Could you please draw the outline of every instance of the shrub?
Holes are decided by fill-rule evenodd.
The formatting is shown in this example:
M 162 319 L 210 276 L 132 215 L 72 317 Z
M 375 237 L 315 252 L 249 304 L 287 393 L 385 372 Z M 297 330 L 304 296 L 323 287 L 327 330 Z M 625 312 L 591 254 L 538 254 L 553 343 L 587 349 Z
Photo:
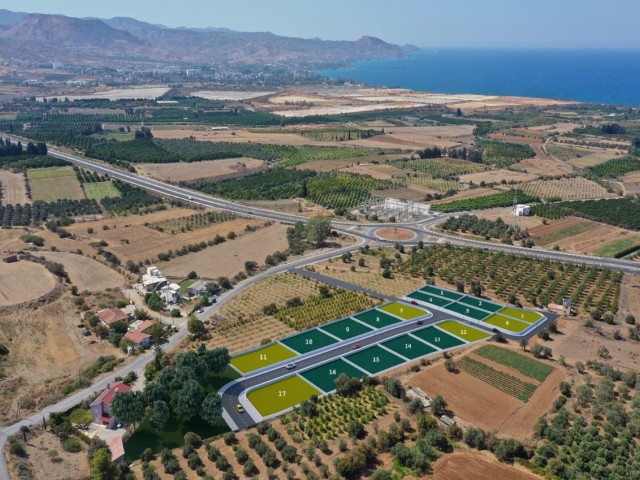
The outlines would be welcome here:
M 75 453 L 82 451 L 82 443 L 76 438 L 71 437 L 64 439 L 61 443 L 62 447 L 66 452 Z
M 25 457 L 27 453 L 23 443 L 22 443 L 18 441 L 11 441 L 9 448 L 9 452 L 13 455 L 15 455 L 21 457 Z

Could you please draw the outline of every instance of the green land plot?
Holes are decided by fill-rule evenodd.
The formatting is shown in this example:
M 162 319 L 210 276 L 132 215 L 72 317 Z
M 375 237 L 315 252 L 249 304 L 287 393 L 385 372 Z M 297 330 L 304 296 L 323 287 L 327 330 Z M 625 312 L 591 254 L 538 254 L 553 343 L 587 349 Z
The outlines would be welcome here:
M 596 250 L 596 254 L 600 256 L 612 258 L 618 258 L 623 255 L 634 247 L 640 246 L 640 238 L 636 237 L 632 237 L 626 239 L 618 240 L 608 243 L 601 247 Z
M 347 340 L 372 331 L 371 328 L 363 324 L 352 319 L 344 319 L 321 327 L 322 330 L 343 340 Z
M 476 320 L 482 320 L 490 315 L 490 314 L 482 310 L 477 309 L 470 306 L 459 303 L 455 303 L 445 308 L 448 310 L 459 314 L 467 316 Z
M 376 308 L 376 309 L 389 313 L 405 320 L 410 320 L 424 316 L 430 314 L 427 310 L 397 302 L 393 302 Z
M 544 315 L 539 312 L 509 307 L 506 307 L 499 311 L 500 314 L 511 317 L 518 320 L 530 323 L 534 323 L 539 321 L 543 319 Z
M 343 373 L 350 378 L 356 378 L 361 379 L 366 373 L 340 359 L 333 361 L 300 373 L 300 375 L 322 390 L 326 393 L 335 390 L 334 380 Z
M 290 337 L 285 338 L 280 340 L 281 343 L 295 351 L 301 354 L 304 354 L 333 344 L 339 342 L 336 339 L 317 329 L 315 329 Z
M 270 416 L 299 404 L 308 399 L 313 395 L 320 395 L 323 393 L 315 388 L 303 379 L 295 375 L 268 385 L 263 386 L 251 391 L 247 394 L 247 398 L 263 417 Z
M 405 360 L 378 346 L 374 346 L 351 354 L 345 357 L 348 360 L 373 375 L 401 364 L 405 362 Z
M 92 199 L 99 201 L 105 198 L 116 198 L 121 196 L 121 192 L 117 189 L 113 183 L 109 181 L 104 182 L 84 183 L 83 186 L 87 198 Z
M 484 320 L 484 322 L 516 333 L 521 332 L 527 329 L 531 324 L 508 317 L 503 316 L 498 314 L 494 314 Z
M 63 199 L 80 200 L 86 198 L 81 185 L 71 167 L 52 167 L 54 168 L 32 169 L 27 170 L 27 174 L 31 191 L 31 196 L 34 201 L 38 200 L 50 202 Z
M 453 300 L 458 300 L 465 295 L 445 288 L 430 285 L 426 285 L 419 290 L 430 295 L 434 295 Z
M 369 325 L 375 328 L 381 328 L 389 326 L 403 321 L 399 319 L 390 315 L 388 315 L 376 309 L 374 309 L 352 316 L 352 317 Z
M 451 303 L 452 303 L 452 300 L 443 298 L 419 291 L 417 291 L 407 295 L 410 298 L 421 301 L 440 307 L 445 307 Z
M 496 312 L 500 310 L 503 306 L 480 298 L 472 297 L 467 296 L 463 298 L 458 302 L 461 303 L 492 312 Z
M 413 360 L 430 354 L 438 351 L 438 350 L 415 338 L 407 334 L 385 342 L 381 343 L 381 345 L 405 357 Z
M 454 337 L 432 326 L 431 326 L 421 330 L 413 331 L 412 335 L 419 338 L 440 349 L 444 350 L 463 345 L 467 342 Z
M 485 339 L 491 337 L 490 333 L 477 329 L 456 321 L 448 320 L 437 324 L 437 328 L 453 334 L 469 342 L 472 342 Z
M 236 356 L 231 359 L 231 365 L 244 374 L 272 365 L 297 356 L 296 353 L 282 345 L 274 343 L 247 353 Z

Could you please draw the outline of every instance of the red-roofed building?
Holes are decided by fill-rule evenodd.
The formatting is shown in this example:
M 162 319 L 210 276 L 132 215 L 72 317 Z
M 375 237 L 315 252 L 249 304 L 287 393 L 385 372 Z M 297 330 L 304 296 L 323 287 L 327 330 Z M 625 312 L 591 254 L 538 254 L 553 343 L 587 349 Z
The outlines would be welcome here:
M 112 399 L 116 394 L 131 391 L 130 387 L 121 382 L 116 382 L 112 384 L 109 384 L 105 390 L 91 403 L 90 407 L 92 414 L 94 423 L 105 425 L 113 429 L 118 422 L 116 418 L 111 416 L 110 411 Z
M 152 339 L 151 335 L 145 333 L 139 330 L 134 330 L 126 333 L 122 338 L 131 342 L 134 348 L 142 347 L 150 345 Z
M 144 332 L 152 327 L 158 323 L 158 321 L 156 320 L 144 320 L 146 321 L 142 321 L 137 327 L 136 330 L 138 330 L 142 332 Z
M 119 322 L 129 322 L 129 315 L 120 308 L 111 308 L 109 309 L 105 309 L 97 312 L 98 317 L 105 325 L 109 326 L 114 323 Z
M 111 459 L 112 463 L 118 463 L 124 461 L 125 455 L 123 443 L 121 436 L 116 436 L 107 441 L 108 446 L 112 456 Z

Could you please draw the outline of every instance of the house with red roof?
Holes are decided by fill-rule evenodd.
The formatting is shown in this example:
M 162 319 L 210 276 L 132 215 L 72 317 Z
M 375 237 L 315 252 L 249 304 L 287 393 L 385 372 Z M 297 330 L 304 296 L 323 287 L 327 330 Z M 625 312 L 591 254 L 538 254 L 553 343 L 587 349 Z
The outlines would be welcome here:
M 148 346 L 151 344 L 152 339 L 151 335 L 150 335 L 139 330 L 133 330 L 126 333 L 123 337 L 124 340 L 130 341 L 133 347 L 136 348 Z
M 94 423 L 105 425 L 109 428 L 114 428 L 118 422 L 116 418 L 111 415 L 110 411 L 111 407 L 111 403 L 115 395 L 119 393 L 128 392 L 132 389 L 122 382 L 116 382 L 109 385 L 90 405 Z
M 96 313 L 98 317 L 107 327 L 117 322 L 129 322 L 129 317 L 128 313 L 119 308 L 110 308 L 108 309 L 101 310 Z
M 136 330 L 147 333 L 146 331 L 155 325 L 158 324 L 158 320 L 143 320 L 136 328 Z

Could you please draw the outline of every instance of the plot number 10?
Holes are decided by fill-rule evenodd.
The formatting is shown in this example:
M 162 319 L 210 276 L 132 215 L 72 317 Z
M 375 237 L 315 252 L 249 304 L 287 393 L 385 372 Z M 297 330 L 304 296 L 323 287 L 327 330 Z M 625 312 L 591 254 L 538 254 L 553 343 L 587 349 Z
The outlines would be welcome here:
M 312 345 L 313 343 L 313 339 L 306 339 L 305 342 L 306 345 Z

